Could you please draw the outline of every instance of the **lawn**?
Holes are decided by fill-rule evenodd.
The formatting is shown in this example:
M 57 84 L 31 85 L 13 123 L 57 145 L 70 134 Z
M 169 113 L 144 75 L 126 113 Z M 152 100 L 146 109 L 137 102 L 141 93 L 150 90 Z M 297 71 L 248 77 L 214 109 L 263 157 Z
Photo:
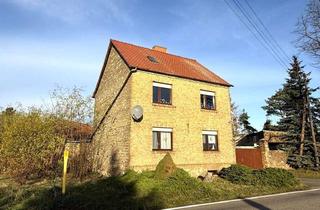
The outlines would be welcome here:
M 114 177 L 94 177 L 87 181 L 81 183 L 75 180 L 69 181 L 66 194 L 62 196 L 59 187 L 53 187 L 51 180 L 39 180 L 22 186 L 8 179 L 0 179 L 0 209 L 158 209 L 177 206 L 231 199 L 289 191 L 305 189 L 299 182 L 293 186 L 278 187 L 274 187 L 266 185 L 255 185 L 235 184 L 221 178 L 215 178 L 213 182 L 203 182 L 191 177 L 183 170 L 179 170 L 173 175 L 166 179 L 155 179 L 154 172 L 148 171 L 137 173 L 131 170 L 122 176 Z

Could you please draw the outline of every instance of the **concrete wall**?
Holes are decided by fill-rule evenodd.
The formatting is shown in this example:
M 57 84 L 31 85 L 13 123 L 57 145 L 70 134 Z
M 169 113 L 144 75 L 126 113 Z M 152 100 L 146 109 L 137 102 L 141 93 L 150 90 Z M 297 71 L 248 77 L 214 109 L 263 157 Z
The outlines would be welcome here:
M 140 71 L 132 74 L 132 84 L 131 107 L 138 104 L 142 106 L 144 110 L 144 116 L 142 122 L 131 122 L 130 151 L 130 167 L 136 170 L 153 169 L 166 153 L 165 151 L 152 151 L 152 127 L 166 127 L 173 128 L 173 151 L 170 152 L 175 163 L 195 175 L 197 175 L 211 169 L 220 169 L 236 162 L 235 155 L 235 148 L 232 139 L 232 128 L 230 110 L 230 96 L 228 87 L 190 80 L 186 79 Z M 152 93 L 153 81 L 172 84 L 172 105 L 158 105 L 152 103 Z M 202 138 L 202 130 L 218 130 L 219 151 L 203 151 Z M 216 111 L 204 110 L 200 109 L 200 90 L 214 91 L 216 95 Z
M 130 110 L 131 105 L 130 102 L 131 82 L 130 78 L 126 85 L 122 90 L 113 106 L 93 138 L 92 142 L 94 149 L 94 170 L 106 175 L 116 175 L 123 171 L 129 167 L 129 154 L 130 150 L 129 146 L 130 132 L 130 125 L 131 121 Z M 115 97 L 117 96 L 129 73 L 129 69 L 114 48 L 112 48 L 109 57 L 101 82 L 95 97 L 95 113 L 94 118 L 95 126 L 101 119 Z

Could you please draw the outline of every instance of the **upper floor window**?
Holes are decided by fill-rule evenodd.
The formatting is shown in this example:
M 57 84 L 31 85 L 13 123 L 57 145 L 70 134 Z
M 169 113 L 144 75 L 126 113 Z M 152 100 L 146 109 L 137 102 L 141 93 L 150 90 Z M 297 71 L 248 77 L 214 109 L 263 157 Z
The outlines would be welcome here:
M 218 149 L 218 138 L 217 131 L 203 131 L 202 133 L 203 147 L 203 151 L 217 151 Z
M 153 141 L 152 146 L 153 150 L 172 150 L 172 128 L 154 128 L 152 129 L 153 137 Z
M 201 90 L 200 92 L 200 96 L 201 108 L 204 109 L 214 110 L 216 109 L 215 102 L 215 94 L 214 92 Z
M 170 104 L 172 103 L 172 85 L 168 84 L 159 83 L 155 82 L 153 82 L 153 103 Z

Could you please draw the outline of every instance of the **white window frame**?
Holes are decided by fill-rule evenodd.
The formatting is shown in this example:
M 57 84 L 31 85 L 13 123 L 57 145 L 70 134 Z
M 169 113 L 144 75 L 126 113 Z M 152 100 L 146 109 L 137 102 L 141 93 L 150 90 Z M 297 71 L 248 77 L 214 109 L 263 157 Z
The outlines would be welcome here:
M 200 90 L 200 105 L 201 109 L 212 110 L 216 110 L 216 101 L 215 92 L 210 91 Z M 208 96 L 212 96 L 213 108 L 202 107 L 202 95 Z M 205 103 L 207 103 L 206 101 Z
M 159 87 L 165 88 L 172 89 L 172 85 L 171 84 L 167 84 L 155 82 L 153 82 L 153 86 L 158 87 Z
M 152 150 L 157 151 L 172 151 L 173 146 L 172 131 L 174 129 L 170 128 L 155 127 L 153 128 L 152 129 Z M 161 133 L 170 133 L 170 148 L 161 148 L 162 147 L 161 140 L 162 142 L 161 137 Z M 157 139 L 157 141 L 160 141 L 160 148 L 155 148 L 154 147 L 154 132 L 160 132 L 160 140 Z M 159 137 L 157 133 L 157 138 Z
M 202 90 L 200 90 L 200 94 L 211 96 L 215 96 L 215 92 L 208 91 Z
M 215 136 L 215 149 L 209 150 L 211 149 L 205 149 L 203 146 L 203 151 L 219 151 L 219 147 L 218 132 L 215 130 L 205 130 L 203 131 L 202 132 L 202 136 L 201 134 L 202 140 L 202 144 L 203 142 L 203 135 Z M 206 141 L 206 144 L 209 144 L 209 142 L 207 143 Z

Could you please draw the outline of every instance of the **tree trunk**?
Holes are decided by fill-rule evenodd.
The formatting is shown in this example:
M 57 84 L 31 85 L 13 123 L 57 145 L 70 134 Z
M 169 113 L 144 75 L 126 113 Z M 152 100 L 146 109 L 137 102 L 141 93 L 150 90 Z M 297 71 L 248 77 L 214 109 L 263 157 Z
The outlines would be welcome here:
M 312 112 L 310 107 L 310 103 L 308 95 L 307 96 L 307 100 L 309 115 L 310 124 L 312 137 L 314 148 L 315 164 L 316 168 L 320 167 L 319 166 L 319 160 L 317 148 L 317 144 L 315 134 L 313 121 L 313 117 Z
M 305 132 L 306 118 L 306 111 L 307 113 L 306 106 L 306 97 L 304 97 L 304 102 L 303 106 L 304 104 L 303 110 L 302 125 L 301 133 L 301 137 L 300 150 L 299 155 L 301 156 L 303 155 L 304 145 Z

